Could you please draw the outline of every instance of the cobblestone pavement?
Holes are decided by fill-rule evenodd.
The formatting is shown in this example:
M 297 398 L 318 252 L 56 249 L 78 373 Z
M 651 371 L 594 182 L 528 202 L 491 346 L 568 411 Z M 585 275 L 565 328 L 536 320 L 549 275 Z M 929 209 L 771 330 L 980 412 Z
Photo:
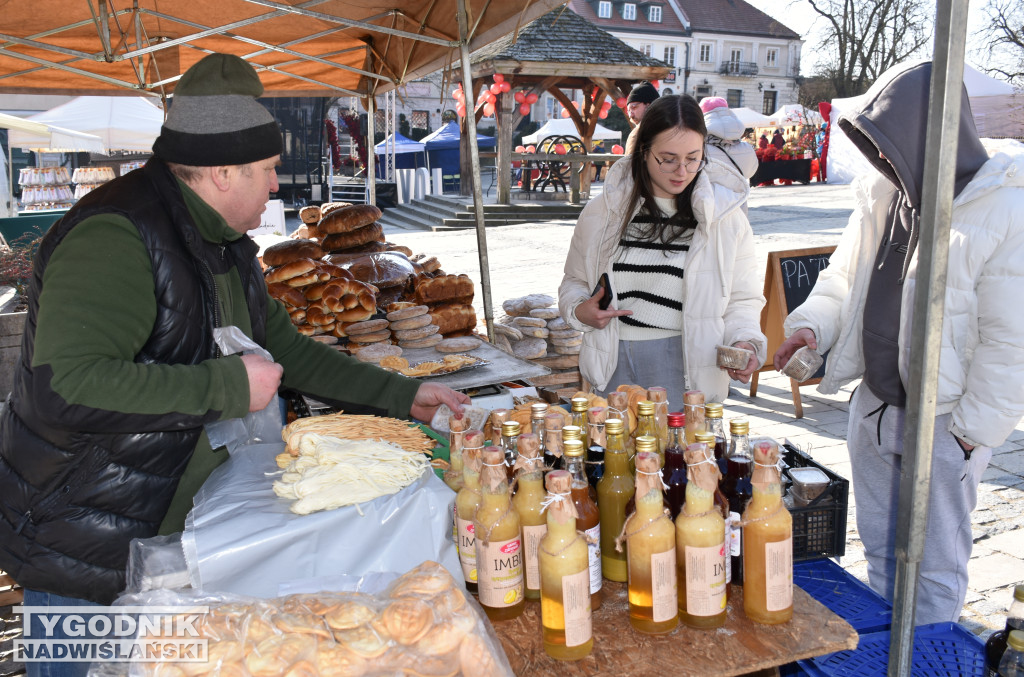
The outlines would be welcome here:
M 1002 626 L 1014 584 L 1024 582 L 1024 425 L 1019 425 L 1008 441 L 995 451 L 980 488 L 978 506 L 973 516 L 975 543 L 969 566 L 970 584 L 961 623 L 983 637 Z M 788 439 L 812 455 L 814 459 L 848 479 L 851 475 L 845 439 L 849 398 L 855 383 L 833 396 L 820 395 L 813 386 L 801 389 L 805 417 L 795 419 L 788 380 L 772 371 L 761 373 L 756 399 L 749 397 L 749 387 L 736 383 L 725 404 L 726 418 L 742 415 L 750 419 L 751 433 Z M 755 234 L 759 271 L 763 274 L 769 251 L 835 245 L 854 205 L 849 186 L 816 184 L 752 188 L 748 214 Z M 502 300 L 531 293 L 557 294 L 574 221 L 554 221 L 486 229 L 493 303 L 500 317 Z M 445 271 L 469 274 L 479 287 L 480 275 L 475 231 L 431 232 L 396 230 L 387 233 L 388 240 L 409 246 L 415 251 L 438 257 Z M 866 581 L 866 564 L 855 524 L 855 492 L 850 495 L 846 552 L 839 562 L 854 575 Z M 482 293 L 477 292 L 478 313 L 482 319 Z

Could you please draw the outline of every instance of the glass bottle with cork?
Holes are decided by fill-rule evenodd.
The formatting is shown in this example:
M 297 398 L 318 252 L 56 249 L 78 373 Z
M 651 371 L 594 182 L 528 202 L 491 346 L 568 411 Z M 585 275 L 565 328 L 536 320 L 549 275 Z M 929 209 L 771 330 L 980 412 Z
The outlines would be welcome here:
M 523 572 L 523 552 L 519 517 L 511 504 L 503 449 L 489 445 L 483 449 L 481 477 L 481 501 L 474 518 L 474 527 L 477 561 L 479 601 L 491 621 L 511 620 L 521 615 L 525 607 Z
M 589 444 L 586 448 L 586 471 L 590 485 L 595 487 L 604 471 L 604 455 L 606 443 L 606 434 L 605 425 L 607 417 L 607 407 L 593 407 L 588 410 L 588 432 L 587 439 Z
M 714 434 L 715 438 L 714 452 L 714 456 L 719 465 L 719 470 L 723 475 L 725 471 L 725 464 L 724 460 L 728 447 L 728 439 L 725 434 L 724 430 L 723 413 L 723 407 L 722 403 L 710 402 L 705 404 L 705 427 L 707 432 Z
M 562 431 L 564 420 L 561 414 L 555 413 L 549 413 L 544 417 L 543 428 L 544 442 L 543 446 L 545 466 L 550 470 L 564 468 L 562 457 Z
M 661 444 L 654 415 L 654 403 L 649 400 L 640 400 L 637 405 L 638 419 L 634 437 L 634 446 L 637 438 L 643 436 L 650 436 L 654 437 L 657 443 L 654 452 L 658 454 L 663 463 L 664 457 L 664 450 Z
M 684 392 L 683 396 L 684 402 L 683 411 L 686 417 L 686 434 L 687 444 L 693 444 L 696 440 L 696 433 L 701 432 L 705 430 L 705 397 L 703 391 L 692 390 Z
M 621 532 L 626 519 L 626 506 L 633 497 L 635 488 L 633 475 L 629 471 L 627 455 L 625 449 L 612 444 L 612 439 L 622 434 L 612 418 L 606 421 L 606 431 L 610 437 L 605 452 L 605 472 L 597 485 L 598 505 L 600 513 L 601 533 L 600 545 L 603 577 L 613 581 L 627 582 L 628 573 L 625 553 L 617 550 L 615 540 Z
M 581 441 L 571 440 L 566 443 L 564 451 L 566 469 L 572 478 L 571 494 L 577 515 L 576 524 L 586 537 L 587 542 L 590 577 L 591 609 L 596 611 L 601 606 L 602 596 L 602 581 L 601 544 L 600 540 L 601 530 L 599 509 L 595 500 L 596 492 L 588 483 L 584 468 L 584 453 Z
M 465 428 L 468 423 L 468 417 L 457 417 L 453 413 L 449 418 L 449 469 L 444 472 L 443 479 L 447 486 L 457 493 L 462 486 L 463 478 L 463 458 L 462 454 L 464 445 Z
M 664 483 L 667 487 L 665 491 L 666 501 L 670 510 L 670 517 L 674 520 L 680 512 L 686 497 L 686 486 L 688 479 L 687 465 L 685 455 L 687 445 L 685 441 L 685 415 L 679 411 L 668 414 L 669 441 L 665 449 L 665 462 L 662 474 Z
M 685 453 L 689 476 L 685 491 L 685 505 L 675 521 L 680 620 L 687 626 L 702 629 L 718 628 L 725 624 L 727 599 L 726 586 L 725 523 L 722 513 L 714 504 L 720 473 L 706 442 L 689 445 Z
M 578 427 L 580 430 L 581 440 L 583 441 L 585 450 L 588 446 L 588 440 L 586 436 L 587 430 L 587 415 L 589 407 L 589 400 L 585 397 L 573 397 L 570 401 L 570 419 L 571 425 Z
M 515 465 L 518 454 L 518 447 L 517 442 L 518 438 L 521 433 L 521 426 L 517 421 L 509 420 L 502 423 L 501 428 L 501 443 L 500 445 L 504 452 L 509 482 L 513 477 L 513 469 Z
M 729 579 L 732 585 L 742 585 L 744 580 L 742 552 L 743 548 L 743 534 L 739 524 L 741 517 L 752 494 L 751 479 L 753 468 L 753 458 L 749 442 L 749 422 L 741 417 L 730 420 L 730 443 L 726 458 L 726 471 L 720 482 L 720 488 L 729 504 L 729 515 L 727 519 L 726 532 L 731 560 Z
M 778 469 L 779 451 L 776 443 L 768 439 L 762 439 L 753 446 L 752 497 L 743 514 L 743 565 L 744 581 L 743 588 L 744 610 L 749 619 L 767 625 L 789 622 L 793 612 L 792 517 L 782 501 L 780 474 Z
M 541 587 L 541 615 L 544 650 L 550 657 L 560 660 L 578 660 L 589 655 L 593 647 L 592 616 L 589 591 L 590 581 L 586 541 L 577 531 L 577 512 L 571 497 L 572 478 L 567 471 L 553 471 L 548 473 L 545 480 L 548 492 L 545 502 L 547 531 L 539 546 L 539 559 Z
M 669 406 L 666 387 L 654 386 L 647 389 L 647 397 L 654 405 L 654 415 L 657 433 L 660 444 L 659 448 L 663 452 L 667 445 L 669 440 L 668 421 Z
M 456 518 L 457 548 L 467 590 L 473 594 L 478 594 L 478 577 L 473 519 L 481 501 L 480 473 L 482 461 L 481 456 L 484 438 L 483 431 L 471 430 L 466 432 L 463 453 L 463 470 L 464 482 L 456 497 Z
M 628 594 L 630 623 L 635 630 L 649 634 L 662 634 L 673 631 L 679 623 L 676 559 L 675 527 L 664 510 L 660 457 L 654 452 L 656 441 L 649 436 L 639 436 L 636 441 L 637 448 L 636 511 L 625 523 L 622 533 L 617 540 L 617 547 L 621 548 L 625 540 L 628 566 Z
M 1005 628 L 991 634 L 985 644 L 986 662 L 989 677 L 997 676 L 1000 661 L 1007 647 L 1007 638 L 1010 632 L 1017 630 L 1024 630 L 1024 584 L 1015 585 L 1013 593 L 1013 599 L 1007 614 Z
M 525 594 L 526 598 L 535 600 L 540 598 L 540 577 L 538 561 L 538 546 L 547 529 L 547 521 L 542 513 L 542 505 L 545 496 L 543 474 L 543 460 L 539 454 L 539 440 L 537 435 L 530 433 L 519 435 L 517 440 L 518 448 L 517 458 L 513 471 L 518 485 L 511 503 L 519 516 L 523 541 Z

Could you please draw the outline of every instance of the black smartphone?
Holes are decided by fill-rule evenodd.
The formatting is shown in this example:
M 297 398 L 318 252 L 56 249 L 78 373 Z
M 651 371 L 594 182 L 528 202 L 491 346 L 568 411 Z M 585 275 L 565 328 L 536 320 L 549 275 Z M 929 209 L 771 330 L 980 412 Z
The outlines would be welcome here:
M 599 301 L 599 308 L 602 310 L 607 310 L 612 301 L 612 292 L 608 275 L 606 272 L 601 275 L 597 284 L 592 293 L 592 296 L 597 294 L 599 290 L 603 290 L 603 294 Z

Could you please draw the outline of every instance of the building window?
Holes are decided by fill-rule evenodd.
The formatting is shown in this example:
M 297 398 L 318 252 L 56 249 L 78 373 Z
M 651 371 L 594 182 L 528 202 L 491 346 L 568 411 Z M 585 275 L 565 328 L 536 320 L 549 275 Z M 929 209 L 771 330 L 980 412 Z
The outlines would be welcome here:
M 624 3 L 622 11 L 622 15 L 623 19 L 628 20 L 636 20 L 636 3 Z
M 606 19 L 611 18 L 612 10 L 612 3 L 607 0 L 600 0 L 598 4 L 598 17 Z
M 773 68 L 778 66 L 778 54 L 779 50 L 776 48 L 768 48 L 766 52 L 765 66 Z
M 676 48 L 673 46 L 666 46 L 664 49 L 664 56 L 663 61 L 667 64 L 671 66 L 675 66 L 675 58 Z
M 662 8 L 659 6 L 653 6 L 649 8 L 648 17 L 649 22 L 654 23 L 660 23 L 662 18 Z
M 743 91 L 740 89 L 728 89 L 726 98 L 729 108 L 738 108 L 742 106 L 742 97 Z
M 420 129 L 429 131 L 430 126 L 429 123 L 429 111 L 423 110 L 413 110 L 410 119 L 410 125 L 412 129 Z
M 765 91 L 763 94 L 763 99 L 762 114 L 771 116 L 777 109 L 777 91 Z
M 708 63 L 712 62 L 713 58 L 713 45 L 709 43 L 704 43 L 700 45 L 699 61 L 702 63 Z
M 649 44 L 644 44 L 642 50 L 643 54 L 648 57 L 652 56 L 653 49 L 653 45 Z
M 733 63 L 740 63 L 743 59 L 743 53 L 742 49 L 737 49 L 733 48 L 730 53 L 730 61 Z

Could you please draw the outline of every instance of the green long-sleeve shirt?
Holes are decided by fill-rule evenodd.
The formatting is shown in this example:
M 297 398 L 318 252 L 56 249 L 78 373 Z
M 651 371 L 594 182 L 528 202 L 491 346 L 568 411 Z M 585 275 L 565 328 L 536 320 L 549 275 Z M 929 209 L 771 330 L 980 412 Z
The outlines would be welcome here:
M 133 361 L 153 331 L 157 313 L 156 291 L 149 254 L 135 226 L 122 215 L 106 214 L 87 218 L 72 230 L 53 253 L 44 275 L 34 347 L 33 368 L 48 364 L 53 369 L 52 388 L 69 403 L 118 412 L 152 414 L 176 412 L 197 415 L 221 410 L 223 420 L 248 414 L 249 392 L 246 370 L 238 355 L 213 359 L 194 365 L 139 364 Z M 297 332 L 280 302 L 269 298 L 266 325 L 267 348 L 284 370 L 282 385 L 321 398 L 374 406 L 397 418 L 407 418 L 420 382 L 387 372 L 344 355 Z M 213 470 L 228 457 L 225 449 L 212 450 L 204 433 L 186 469 L 159 532 L 168 533 L 181 529 L 196 492 Z M 253 333 L 239 274 L 233 268 L 229 273 L 215 276 L 223 325 L 237 325 L 247 336 Z M 204 239 L 210 242 L 232 241 L 244 236 L 229 228 L 222 217 L 180 181 L 186 204 Z M 196 309 L 196 321 L 204 319 L 201 309 Z

